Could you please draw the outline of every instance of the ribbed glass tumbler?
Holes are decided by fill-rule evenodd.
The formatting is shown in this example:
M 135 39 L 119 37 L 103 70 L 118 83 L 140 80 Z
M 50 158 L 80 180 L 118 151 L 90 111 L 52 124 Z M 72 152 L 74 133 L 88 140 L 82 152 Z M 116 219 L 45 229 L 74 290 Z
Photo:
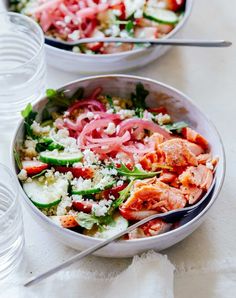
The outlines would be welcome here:
M 7 276 L 9 274 L 15 269 L 22 259 L 23 255 L 24 241 L 23 225 L 21 208 L 20 204 L 18 200 L 18 183 L 16 178 L 13 174 L 8 168 L 1 164 L 0 165 L 0 280 Z
M 0 15 L 0 129 L 4 126 L 8 128 L 15 125 L 20 116 L 20 112 L 28 103 L 32 103 L 43 94 L 45 87 L 45 81 L 46 71 L 44 47 L 44 35 L 39 25 L 30 18 L 16 13 L 6 12 L 2 12 Z

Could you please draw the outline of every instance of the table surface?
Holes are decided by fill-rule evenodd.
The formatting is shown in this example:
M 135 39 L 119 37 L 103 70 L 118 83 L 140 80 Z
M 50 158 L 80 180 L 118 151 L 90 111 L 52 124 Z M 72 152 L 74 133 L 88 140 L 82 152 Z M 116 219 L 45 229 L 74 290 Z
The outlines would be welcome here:
M 236 179 L 236 141 L 235 126 L 236 104 L 235 96 L 236 92 L 236 59 L 235 44 L 229 49 L 177 48 L 173 48 L 159 60 L 143 68 L 131 72 L 131 74 L 149 77 L 171 85 L 189 95 L 209 116 L 215 124 L 221 135 L 225 146 L 227 161 L 227 172 L 224 185 L 217 201 L 211 210 L 207 219 L 191 236 L 173 247 L 164 251 L 177 269 L 175 275 L 175 297 L 179 298 L 198 297 L 206 298 L 225 297 L 235 297 L 236 283 L 236 237 L 235 233 L 236 217 L 235 183 Z M 184 30 L 183 36 L 193 38 L 226 39 L 236 42 L 235 34 L 236 28 L 235 21 L 236 1 L 232 0 L 225 1 L 219 0 L 210 1 L 198 0 L 195 4 L 188 25 Z M 49 267 L 66 259 L 76 252 L 51 238 L 49 234 L 33 221 L 27 211 L 23 209 L 26 241 L 24 267 L 19 274 L 27 276 L 38 273 Z M 82 262 L 80 266 L 92 271 L 94 267 L 104 272 L 118 271 L 124 269 L 130 263 L 130 259 L 105 259 L 91 256 Z M 76 74 L 64 73 L 48 66 L 48 76 L 47 83 L 48 87 L 54 88 L 80 77 Z M 9 165 L 9 148 L 12 133 L 6 135 L 1 132 L 0 161 Z

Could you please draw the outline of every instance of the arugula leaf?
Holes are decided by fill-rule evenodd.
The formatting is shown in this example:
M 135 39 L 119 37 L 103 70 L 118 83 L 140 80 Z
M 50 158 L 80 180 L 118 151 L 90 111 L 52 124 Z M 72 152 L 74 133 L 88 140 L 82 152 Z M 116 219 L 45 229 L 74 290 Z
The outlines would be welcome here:
M 58 107 L 64 108 L 68 108 L 71 103 L 71 100 L 65 96 L 65 95 L 64 91 L 59 91 L 52 89 L 47 89 L 46 91 L 46 95 L 49 101 L 49 103 L 54 104 Z
M 110 106 L 110 107 L 113 111 L 114 113 L 115 111 L 115 109 L 112 97 L 109 95 L 107 95 L 106 98 Z
M 131 99 L 133 103 L 133 106 L 137 108 L 145 110 L 146 106 L 145 100 L 149 93 L 144 87 L 142 83 L 138 83 L 136 86 L 136 92 L 131 94 Z
M 18 153 L 16 149 L 14 149 L 13 152 L 14 157 L 17 165 L 20 170 L 23 168 L 19 153 Z
M 126 199 L 128 196 L 132 186 L 133 186 L 134 180 L 132 180 L 127 186 L 127 187 L 120 191 L 119 194 L 120 194 L 119 198 L 116 199 L 112 204 L 111 208 L 113 208 L 113 210 L 114 210 L 120 206 Z
M 133 20 L 132 22 L 131 20 L 127 22 L 125 26 L 125 29 L 132 38 L 133 35 L 133 30 L 134 32 L 133 28 L 134 30 L 134 25 Z
M 186 122 L 183 121 L 177 122 L 170 124 L 168 124 L 161 126 L 168 130 L 172 132 L 175 131 L 178 133 L 181 133 L 182 129 L 182 128 L 187 127 L 188 127 L 188 124 Z
M 31 103 L 29 103 L 24 110 L 21 111 L 21 114 L 24 119 L 24 123 L 26 134 L 27 135 L 31 137 L 32 139 L 36 139 L 37 138 L 34 134 L 32 129 L 31 126 L 33 123 L 36 117 L 37 113 L 32 110 L 32 106 Z
M 131 170 L 127 168 L 125 164 L 121 163 L 121 166 L 118 168 L 116 168 L 117 172 L 121 175 L 124 176 L 133 177 L 135 179 L 139 178 L 140 179 L 146 178 L 150 178 L 155 176 L 161 173 L 159 172 L 161 171 L 157 172 L 151 172 L 143 171 L 139 170 L 136 166 Z

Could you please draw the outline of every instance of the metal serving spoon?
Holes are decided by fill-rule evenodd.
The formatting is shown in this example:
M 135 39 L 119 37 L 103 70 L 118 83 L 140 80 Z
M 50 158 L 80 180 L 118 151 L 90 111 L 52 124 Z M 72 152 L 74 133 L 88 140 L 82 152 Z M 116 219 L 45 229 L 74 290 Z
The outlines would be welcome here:
M 155 39 L 133 38 L 122 38 L 118 37 L 100 38 L 83 38 L 76 41 L 65 41 L 61 40 L 51 37 L 45 36 L 45 43 L 59 48 L 66 49 L 71 49 L 75 46 L 88 43 L 95 43 L 99 42 L 112 43 L 123 43 L 146 44 L 154 45 L 173 46 L 181 46 L 202 47 L 229 47 L 233 44 L 229 41 L 221 40 L 202 40 L 180 39 Z
M 87 256 L 102 248 L 116 240 L 135 229 L 151 220 L 159 218 L 163 219 L 166 221 L 175 221 L 183 217 L 192 212 L 201 205 L 206 200 L 213 189 L 215 185 L 215 178 L 211 186 L 208 191 L 200 201 L 195 205 L 183 208 L 177 210 L 173 210 L 168 212 L 159 214 L 155 214 L 143 219 L 132 225 L 127 228 L 126 230 L 122 231 L 115 235 L 81 252 L 70 258 L 66 261 L 55 267 L 31 279 L 23 286 L 28 287 L 38 283 L 43 280 L 50 276 L 67 267 Z

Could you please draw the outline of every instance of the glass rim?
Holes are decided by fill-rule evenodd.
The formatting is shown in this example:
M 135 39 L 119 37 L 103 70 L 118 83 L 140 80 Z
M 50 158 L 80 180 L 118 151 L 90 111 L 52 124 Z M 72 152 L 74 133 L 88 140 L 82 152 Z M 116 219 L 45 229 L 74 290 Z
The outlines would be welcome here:
M 14 198 L 11 203 L 8 209 L 4 213 L 0 215 L 0 220 L 1 220 L 11 212 L 14 206 L 17 201 L 18 195 L 19 197 L 19 192 L 18 181 L 15 176 L 12 170 L 10 169 L 6 166 L 4 164 L 0 163 L 0 169 L 3 169 L 10 177 L 13 183 L 12 187 L 15 193 Z
M 2 15 L 9 16 L 14 16 L 20 19 L 24 20 L 30 24 L 36 29 L 40 39 L 40 45 L 36 52 L 34 54 L 30 59 L 23 63 L 22 64 L 10 69 L 10 71 L 15 70 L 22 67 L 26 66 L 26 65 L 31 63 L 39 56 L 42 51 L 44 47 L 44 45 L 45 37 L 41 27 L 38 25 L 36 21 L 35 21 L 31 18 L 25 15 L 19 13 L 6 11 L 0 11 L 0 18 Z

